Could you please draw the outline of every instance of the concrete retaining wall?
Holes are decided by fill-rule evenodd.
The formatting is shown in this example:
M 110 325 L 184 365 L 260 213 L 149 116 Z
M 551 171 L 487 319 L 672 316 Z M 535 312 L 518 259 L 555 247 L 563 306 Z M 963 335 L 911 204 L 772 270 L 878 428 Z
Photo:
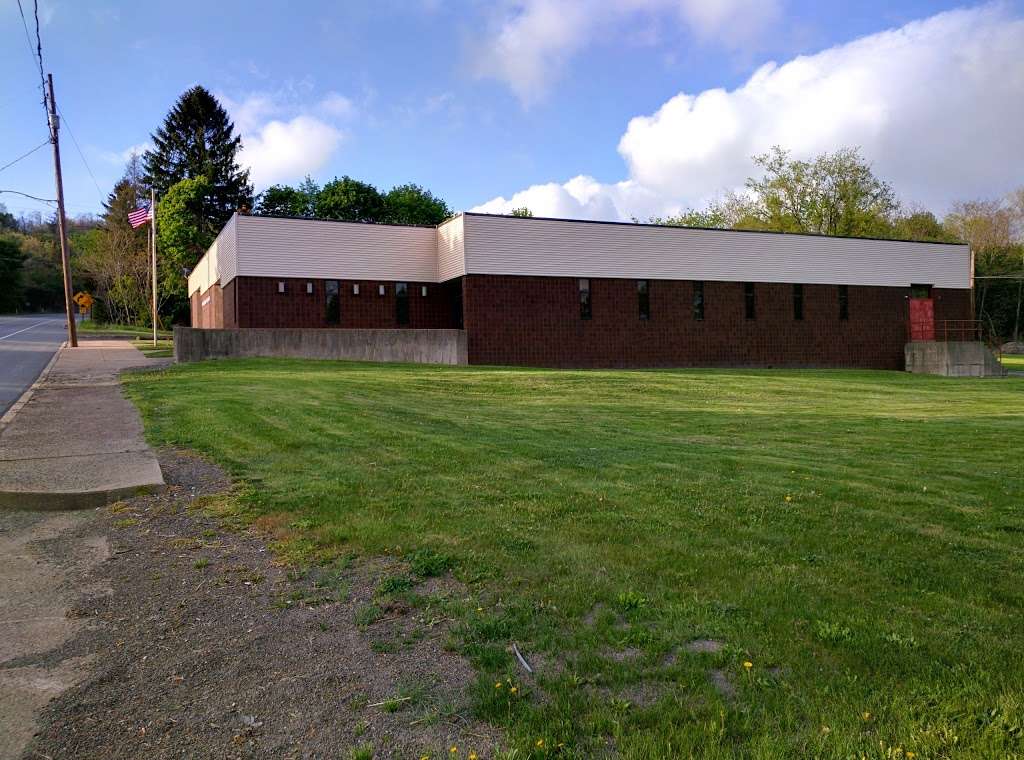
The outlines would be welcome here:
M 212 358 L 249 357 L 276 357 L 446 364 L 467 364 L 466 335 L 464 331 L 451 329 L 309 329 L 301 328 L 203 329 L 175 326 L 174 331 L 174 348 L 176 362 L 192 362 Z
M 1006 371 L 985 344 L 979 341 L 915 341 L 906 344 L 905 349 L 906 371 L 914 373 L 920 373 L 959 377 L 987 377 L 1004 376 Z

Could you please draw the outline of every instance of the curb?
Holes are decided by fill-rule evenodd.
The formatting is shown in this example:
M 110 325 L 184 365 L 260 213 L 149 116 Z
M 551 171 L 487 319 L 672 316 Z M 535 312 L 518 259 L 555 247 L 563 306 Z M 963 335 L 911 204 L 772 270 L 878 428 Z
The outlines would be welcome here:
M 0 433 L 13 421 L 14 417 L 29 401 L 39 387 L 44 383 L 63 350 L 67 345 L 67 341 L 63 341 L 51 359 L 41 372 L 34 383 L 21 395 L 0 419 Z
M 9 511 L 25 511 L 36 512 L 81 510 L 101 507 L 122 499 L 162 492 L 166 488 L 166 484 L 149 484 L 91 491 L 73 492 L 16 492 L 0 491 L 0 512 Z

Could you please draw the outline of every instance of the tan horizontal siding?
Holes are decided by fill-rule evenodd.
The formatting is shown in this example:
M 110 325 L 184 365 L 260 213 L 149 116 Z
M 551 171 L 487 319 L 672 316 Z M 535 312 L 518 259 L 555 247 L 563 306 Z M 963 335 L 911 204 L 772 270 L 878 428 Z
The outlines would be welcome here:
M 296 277 L 436 282 L 437 278 L 436 229 L 428 227 L 406 227 L 342 222 L 250 216 L 238 216 L 238 246 L 241 252 L 235 276 Z
M 237 215 L 233 215 L 225 225 L 207 251 L 193 269 L 187 278 L 189 295 L 196 293 L 204 293 L 214 284 L 223 284 L 234 278 L 237 268 L 236 223 Z
M 633 225 L 588 223 L 564 220 L 525 219 L 465 214 L 466 273 L 476 274 L 668 279 L 889 286 L 907 287 L 912 283 L 930 284 L 940 288 L 970 288 L 969 246 L 729 231 L 713 231 Z
M 466 273 L 465 266 L 465 245 L 463 215 L 459 215 L 445 222 L 437 228 L 437 235 L 438 279 L 442 282 L 462 276 Z

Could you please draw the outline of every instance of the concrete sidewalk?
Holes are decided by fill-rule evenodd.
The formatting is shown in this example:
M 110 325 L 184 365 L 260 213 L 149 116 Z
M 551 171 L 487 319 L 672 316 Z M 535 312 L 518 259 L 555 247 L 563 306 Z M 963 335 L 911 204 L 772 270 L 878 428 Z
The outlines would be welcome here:
M 129 495 L 161 488 L 165 484 L 156 458 L 143 439 L 141 422 L 137 410 L 122 394 L 117 374 L 130 367 L 162 366 L 167 360 L 146 358 L 126 340 L 85 340 L 75 349 L 63 348 L 43 378 L 38 381 L 31 396 L 0 433 L 0 508 L 31 509 L 72 509 L 93 507 Z

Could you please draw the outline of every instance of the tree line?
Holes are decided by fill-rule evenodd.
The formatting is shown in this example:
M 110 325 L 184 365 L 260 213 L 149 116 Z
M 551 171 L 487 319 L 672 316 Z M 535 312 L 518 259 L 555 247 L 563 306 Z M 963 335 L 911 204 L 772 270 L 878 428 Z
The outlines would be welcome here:
M 149 258 L 146 227 L 132 230 L 126 214 L 149 201 L 151 189 L 158 193 L 159 311 L 163 323 L 189 321 L 186 277 L 234 211 L 266 215 L 392 224 L 438 225 L 453 213 L 444 200 L 416 184 L 400 184 L 384 192 L 368 183 L 344 176 L 320 185 L 308 176 L 296 186 L 277 183 L 255 196 L 248 172 L 237 163 L 242 143 L 225 109 L 207 89 L 197 85 L 182 94 L 152 136 L 153 148 L 129 159 L 123 177 L 113 186 L 100 216 L 68 220 L 75 288 L 88 290 L 95 296 L 94 318 L 122 323 L 149 324 Z M 666 225 L 970 243 L 976 255 L 978 317 L 998 336 L 1021 339 L 1024 280 L 1013 276 L 1024 271 L 1024 187 L 1004 199 L 960 201 L 940 220 L 930 210 L 902 205 L 893 186 L 878 176 L 856 148 L 844 148 L 806 160 L 795 160 L 785 149 L 777 147 L 752 159 L 756 172 L 741 191 L 724 195 L 702 208 L 648 221 Z M 60 310 L 63 299 L 55 219 L 15 218 L 0 208 L 0 311 Z M 512 215 L 531 216 L 529 208 L 515 208 Z

